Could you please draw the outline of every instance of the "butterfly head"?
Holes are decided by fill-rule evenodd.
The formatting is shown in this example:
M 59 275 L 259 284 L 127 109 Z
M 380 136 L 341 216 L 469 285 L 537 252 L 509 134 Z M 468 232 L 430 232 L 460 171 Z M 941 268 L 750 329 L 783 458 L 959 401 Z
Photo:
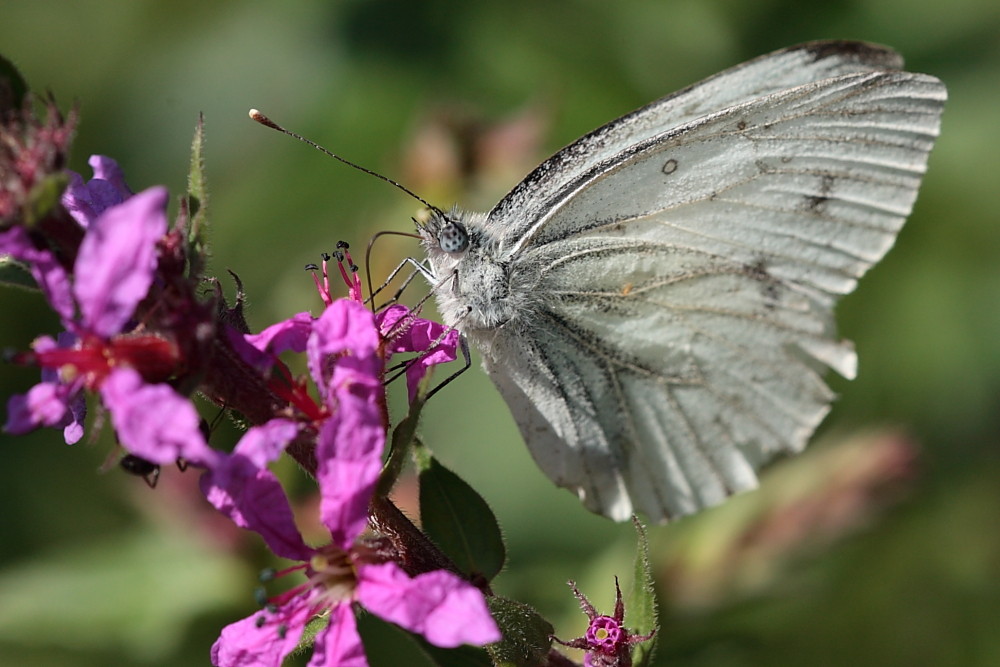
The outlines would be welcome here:
M 426 245 L 433 249 L 454 257 L 459 256 L 467 250 L 470 244 L 469 232 L 465 225 L 459 220 L 459 215 L 454 211 L 447 213 L 435 208 L 431 212 L 430 217 L 425 223 L 417 223 Z
M 443 252 L 450 254 L 457 254 L 465 251 L 469 245 L 469 235 L 464 225 L 460 222 L 456 220 L 445 218 L 445 222 L 437 231 L 436 237 L 438 245 Z

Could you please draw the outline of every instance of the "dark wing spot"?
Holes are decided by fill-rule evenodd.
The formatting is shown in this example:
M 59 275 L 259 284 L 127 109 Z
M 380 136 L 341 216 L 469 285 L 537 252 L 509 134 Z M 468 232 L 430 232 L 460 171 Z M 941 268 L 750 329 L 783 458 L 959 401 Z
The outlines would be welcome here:
M 766 260 L 762 258 L 751 264 L 746 265 L 744 268 L 745 275 L 758 282 L 764 299 L 764 304 L 766 308 L 771 309 L 775 308 L 780 299 L 778 286 L 780 281 L 768 272 Z
M 748 122 L 747 124 L 746 120 L 741 119 L 737 124 L 736 127 L 738 131 L 744 131 L 748 126 Z
M 829 174 L 824 174 L 820 180 L 818 194 L 803 196 L 803 209 L 808 212 L 816 213 L 820 213 L 824 211 L 826 203 L 830 201 L 835 179 L 833 175 Z

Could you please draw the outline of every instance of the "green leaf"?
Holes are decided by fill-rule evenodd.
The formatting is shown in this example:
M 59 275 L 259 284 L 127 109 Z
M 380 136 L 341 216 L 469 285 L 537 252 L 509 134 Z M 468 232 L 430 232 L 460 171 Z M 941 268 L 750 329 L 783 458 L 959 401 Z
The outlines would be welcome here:
M 48 175 L 32 187 L 29 193 L 27 204 L 23 209 L 24 223 L 29 226 L 35 224 L 50 214 L 55 206 L 59 204 L 60 199 L 68 184 L 68 177 L 63 173 Z
M 505 559 L 505 549 L 501 532 L 494 514 L 483 498 L 463 480 L 438 462 L 426 448 L 419 448 L 418 454 L 420 515 L 422 528 L 430 538 L 459 568 L 473 580 L 482 577 L 488 582 L 502 569 Z
M 28 92 L 27 84 L 15 66 L 6 58 L 0 55 L 0 117 L 9 110 L 18 111 L 22 108 L 24 99 Z
M 498 596 L 487 597 L 489 608 L 503 635 L 501 641 L 487 646 L 487 650 L 498 667 L 536 667 L 547 664 L 547 656 L 551 648 L 551 636 L 554 631 L 553 626 L 532 608 L 522 603 Z
M 625 623 L 630 632 L 641 635 L 647 634 L 657 627 L 657 609 L 654 582 L 649 557 L 648 539 L 644 526 L 633 515 L 633 523 L 636 529 L 638 538 L 632 585 L 628 595 Z M 650 641 L 637 644 L 633 650 L 633 664 L 637 667 L 643 667 L 650 664 L 659 638 L 655 635 Z
M 411 404 L 408 415 L 398 423 L 392 434 L 390 453 L 381 473 L 376 490 L 375 495 L 384 497 L 388 495 L 395 483 L 408 457 L 412 445 L 415 439 L 415 435 L 423 402 L 418 395 Z
M 188 208 L 190 219 L 187 238 L 189 262 L 189 272 L 192 277 L 200 277 L 206 264 L 204 259 L 207 249 L 203 230 L 207 222 L 208 191 L 204 160 L 204 115 L 199 114 L 191 149 L 191 159 L 188 180 Z
M 410 667 L 491 667 L 493 663 L 484 649 L 472 646 L 463 646 L 453 649 L 445 649 L 431 645 L 421 637 L 383 620 L 372 614 L 363 612 L 357 613 L 358 631 L 362 638 L 369 667 L 395 667 L 399 665 Z
M 35 280 L 26 267 L 8 256 L 0 256 L 0 285 L 8 287 L 14 287 L 36 291 L 40 291 Z

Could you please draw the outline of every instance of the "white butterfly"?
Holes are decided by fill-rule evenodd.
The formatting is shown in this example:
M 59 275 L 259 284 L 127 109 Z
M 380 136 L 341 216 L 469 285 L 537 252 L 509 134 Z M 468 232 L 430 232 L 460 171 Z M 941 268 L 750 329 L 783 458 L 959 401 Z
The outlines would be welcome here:
M 435 292 L 444 320 L 464 332 L 482 353 L 485 368 L 506 400 L 537 463 L 554 482 L 576 492 L 589 509 L 620 521 L 641 510 L 654 522 L 692 513 L 757 485 L 756 470 L 779 452 L 799 452 L 829 409 L 832 394 L 820 376 L 826 366 L 851 379 L 857 370 L 852 344 L 834 337 L 833 305 L 890 248 L 914 202 L 936 135 L 947 91 L 931 76 L 900 71 L 902 59 L 887 47 L 840 41 L 803 44 L 757 58 L 653 103 L 597 129 L 543 162 L 488 213 L 437 212 L 420 228 L 428 260 L 441 285 Z

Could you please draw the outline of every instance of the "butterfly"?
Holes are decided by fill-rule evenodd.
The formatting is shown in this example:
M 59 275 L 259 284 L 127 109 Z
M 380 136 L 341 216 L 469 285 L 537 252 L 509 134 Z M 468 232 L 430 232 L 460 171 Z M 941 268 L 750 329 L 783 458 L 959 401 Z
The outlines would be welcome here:
M 488 213 L 434 210 L 419 227 L 442 317 L 480 350 L 485 369 L 505 399 L 537 464 L 553 482 L 576 493 L 588 509 L 620 521 L 639 511 L 657 523 L 696 512 L 758 485 L 758 469 L 780 452 L 799 452 L 828 411 L 833 395 L 821 376 L 828 367 L 850 380 L 858 364 L 851 344 L 836 337 L 832 307 L 891 246 L 913 206 L 939 126 L 947 90 L 936 77 L 902 71 L 902 57 L 886 47 L 850 41 L 825 41 L 786 48 L 736 66 L 604 125 L 554 154 L 535 169 Z

